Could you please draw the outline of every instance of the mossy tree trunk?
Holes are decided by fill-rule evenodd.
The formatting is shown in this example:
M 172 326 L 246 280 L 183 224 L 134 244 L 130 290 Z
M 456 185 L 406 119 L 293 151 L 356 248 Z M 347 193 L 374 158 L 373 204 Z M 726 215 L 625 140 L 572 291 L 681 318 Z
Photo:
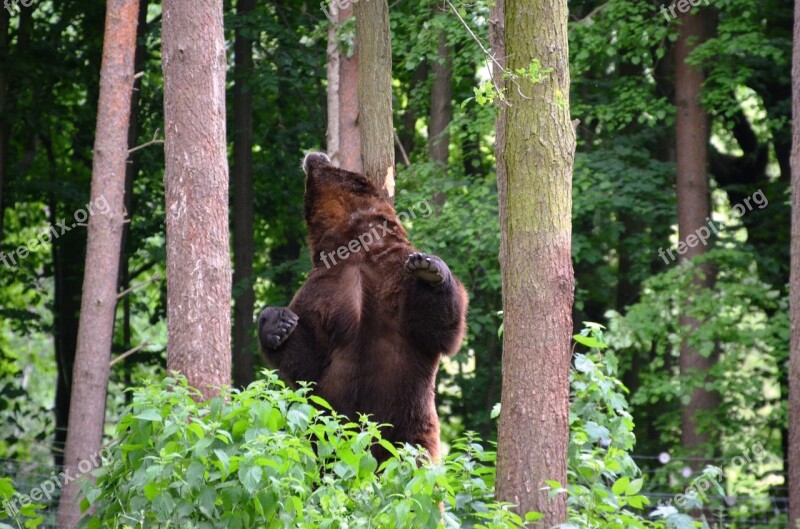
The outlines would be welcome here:
M 391 38 L 388 15 L 388 0 L 368 0 L 354 4 L 358 61 L 358 121 L 360 132 L 363 168 L 365 175 L 384 191 L 387 198 L 393 202 L 395 182 L 394 151 L 394 135 L 392 109 L 392 65 Z
M 562 493 L 549 500 L 545 480 L 554 480 L 566 485 L 569 432 L 569 388 L 574 280 L 571 258 L 571 192 L 575 137 L 568 106 L 569 79 L 566 0 L 505 0 L 496 6 L 504 12 L 504 37 L 493 37 L 495 57 L 507 57 L 507 70 L 527 69 L 535 59 L 552 71 L 536 83 L 521 79 L 519 87 L 507 85 L 508 102 L 499 121 L 497 147 L 504 319 L 502 406 L 499 422 L 496 488 L 498 499 L 516 504 L 519 512 L 538 511 L 544 515 L 540 526 L 551 527 L 567 521 L 566 498 Z M 502 32 L 497 15 L 493 23 Z

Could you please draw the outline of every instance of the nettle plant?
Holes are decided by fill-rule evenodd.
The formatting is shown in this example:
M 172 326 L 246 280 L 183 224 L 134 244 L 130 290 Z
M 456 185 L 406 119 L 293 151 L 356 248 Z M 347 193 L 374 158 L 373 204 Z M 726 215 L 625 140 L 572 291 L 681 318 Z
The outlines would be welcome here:
M 348 528 L 371 527 L 414 528 L 461 527 L 463 523 L 485 529 L 523 527 L 522 519 L 510 510 L 510 506 L 493 500 L 495 453 L 484 450 L 472 435 L 453 443 L 451 453 L 440 464 L 427 462 L 420 451 L 412 447 L 396 447 L 380 437 L 380 426 L 364 418 L 352 423 L 335 414 L 326 402 L 310 394 L 308 386 L 295 390 L 286 387 L 272 371 L 243 391 L 225 389 L 220 396 L 204 403 L 193 400 L 196 395 L 183 378 L 172 378 L 134 390 L 133 401 L 118 426 L 112 460 L 96 472 L 97 483 L 85 482 L 82 507 L 88 512 L 79 525 L 84 528 L 114 527 L 267 528 Z M 394 456 L 379 466 L 369 448 L 378 443 Z

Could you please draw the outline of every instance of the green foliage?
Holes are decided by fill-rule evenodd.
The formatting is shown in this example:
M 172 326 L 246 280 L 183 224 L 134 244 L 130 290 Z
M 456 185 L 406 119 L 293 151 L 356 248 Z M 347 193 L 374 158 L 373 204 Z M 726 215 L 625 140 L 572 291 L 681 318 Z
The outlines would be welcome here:
M 15 489 L 13 482 L 10 478 L 0 478 L 0 519 L 7 518 L 13 521 L 15 525 L 9 525 L 0 521 L 0 529 L 35 529 L 39 527 L 45 519 L 42 512 L 46 505 L 29 502 L 22 502 L 20 496 Z
M 642 492 L 644 478 L 631 455 L 635 442 L 633 417 L 629 413 L 625 395 L 628 391 L 617 378 L 617 359 L 612 352 L 600 352 L 605 348 L 603 326 L 589 322 L 581 334 L 574 337 L 579 344 L 590 348 L 590 352 L 574 354 L 574 367 L 570 375 L 571 390 L 569 463 L 567 489 L 570 527 L 581 528 L 601 527 L 607 529 L 694 527 L 691 518 L 674 509 L 668 513 L 659 513 L 663 520 L 652 521 L 642 512 L 651 502 Z M 560 484 L 552 484 L 557 491 Z
M 181 379 L 170 379 L 135 390 L 132 403 L 118 425 L 112 459 L 97 472 L 97 484 L 84 484 L 84 508 L 92 504 L 96 511 L 82 520 L 80 527 L 213 527 L 316 528 L 373 527 L 414 528 L 458 527 L 468 522 L 485 529 L 521 527 L 523 522 L 504 505 L 493 501 L 494 453 L 485 451 L 471 435 L 455 443 L 451 454 L 441 463 L 428 463 L 424 454 L 412 446 L 395 447 L 380 437 L 379 426 L 363 418 L 358 423 L 342 421 L 323 400 L 309 394 L 307 386 L 295 391 L 282 384 L 273 372 L 243 391 L 223 391 L 220 396 L 202 404 L 194 400 L 196 393 Z M 378 444 L 394 455 L 379 467 L 370 449 Z
M 678 441 L 680 403 L 699 384 L 719 393 L 722 401 L 716 410 L 700 418 L 702 428 L 716 431 L 715 439 L 721 443 L 722 457 L 734 457 L 741 446 L 752 444 L 752 439 L 774 438 L 769 432 L 780 428 L 783 420 L 781 399 L 777 380 L 781 359 L 787 358 L 788 324 L 786 301 L 777 290 L 760 280 L 752 255 L 735 249 L 715 249 L 689 266 L 674 265 L 664 272 L 645 281 L 642 299 L 630 308 L 624 317 L 611 312 L 608 342 L 614 349 L 630 356 L 633 352 L 648 353 L 652 361 L 639 371 L 640 387 L 632 401 L 637 417 L 645 417 L 654 412 L 652 419 L 662 434 L 661 443 L 668 446 Z M 719 354 L 719 359 L 705 382 L 699 373 L 681 377 L 678 372 L 678 361 L 682 339 L 704 355 Z M 698 292 L 690 284 L 699 264 L 708 261 L 716 271 L 715 286 Z M 681 325 L 680 318 L 682 314 L 699 322 L 698 328 L 690 335 Z M 778 451 L 780 446 L 772 445 L 770 449 Z

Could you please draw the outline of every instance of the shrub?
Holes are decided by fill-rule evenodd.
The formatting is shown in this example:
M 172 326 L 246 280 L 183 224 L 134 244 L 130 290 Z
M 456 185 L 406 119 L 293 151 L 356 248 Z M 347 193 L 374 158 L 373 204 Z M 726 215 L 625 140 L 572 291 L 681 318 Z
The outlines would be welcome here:
M 118 426 L 110 460 L 97 473 L 97 484 L 85 483 L 83 508 L 93 507 L 79 527 L 304 528 L 418 528 L 459 527 L 466 523 L 486 529 L 522 527 L 522 520 L 504 504 L 493 501 L 495 453 L 484 450 L 472 435 L 453 443 L 453 451 L 440 463 L 428 463 L 418 449 L 409 446 L 396 447 L 381 438 L 379 426 L 365 418 L 350 423 L 334 413 L 326 402 L 310 393 L 306 386 L 294 391 L 286 386 L 270 371 L 265 378 L 242 391 L 224 390 L 219 397 L 199 403 L 194 400 L 195 393 L 182 378 L 172 378 L 134 390 L 133 401 Z M 394 455 L 379 467 L 369 448 L 378 443 Z

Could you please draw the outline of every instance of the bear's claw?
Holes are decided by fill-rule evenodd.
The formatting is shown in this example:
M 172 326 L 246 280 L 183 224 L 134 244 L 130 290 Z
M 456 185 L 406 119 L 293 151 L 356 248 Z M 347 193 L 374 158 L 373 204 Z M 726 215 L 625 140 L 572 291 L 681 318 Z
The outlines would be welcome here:
M 413 253 L 407 259 L 405 265 L 405 269 L 407 273 L 421 280 L 434 286 L 438 286 L 443 284 L 450 274 L 449 270 L 443 261 L 439 258 L 435 256 L 423 253 Z
M 259 333 L 265 346 L 274 349 L 278 347 L 285 342 L 297 325 L 299 320 L 298 316 L 289 309 L 281 308 L 267 308 L 261 314 L 259 318 Z

